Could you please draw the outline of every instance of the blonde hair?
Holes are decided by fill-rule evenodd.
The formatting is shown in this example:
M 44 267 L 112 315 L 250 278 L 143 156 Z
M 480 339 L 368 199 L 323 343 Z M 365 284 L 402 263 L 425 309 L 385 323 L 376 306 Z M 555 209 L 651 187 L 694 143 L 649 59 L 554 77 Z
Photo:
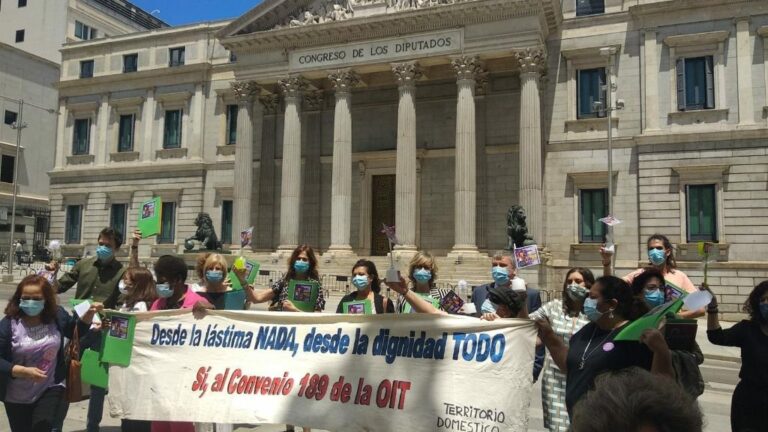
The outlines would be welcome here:
M 408 277 L 414 286 L 416 283 L 413 274 L 416 268 L 421 267 L 429 267 L 431 270 L 432 276 L 429 282 L 430 286 L 434 285 L 435 280 L 437 280 L 437 273 L 438 269 L 437 262 L 432 255 L 427 252 L 419 252 L 410 260 L 408 271 Z
M 228 266 L 228 264 L 225 258 L 222 254 L 214 253 L 210 253 L 206 258 L 202 266 L 203 274 L 208 270 L 216 266 L 216 265 L 220 265 L 224 273 L 226 273 Z

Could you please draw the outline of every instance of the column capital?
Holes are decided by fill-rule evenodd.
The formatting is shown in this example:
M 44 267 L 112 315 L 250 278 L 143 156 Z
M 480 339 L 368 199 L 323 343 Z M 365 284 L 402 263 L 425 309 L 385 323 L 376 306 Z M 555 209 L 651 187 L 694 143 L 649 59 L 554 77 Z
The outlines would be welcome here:
M 257 85 L 255 81 L 238 81 L 234 82 L 231 82 L 230 85 L 233 92 L 236 100 L 241 104 L 243 104 L 251 102 L 259 95 L 261 88 Z
M 406 62 L 402 63 L 398 63 L 392 64 L 392 70 L 398 85 L 398 87 L 414 87 L 417 80 L 421 78 L 423 74 L 419 65 L 417 62 Z
M 539 47 L 535 47 L 533 48 L 527 48 L 515 52 L 515 55 L 520 65 L 521 73 L 540 73 L 546 61 L 546 54 L 543 48 Z
M 478 56 L 460 56 L 452 59 L 451 64 L 456 73 L 458 81 L 469 80 L 474 81 L 479 79 L 486 74 L 483 63 Z
M 292 76 L 278 80 L 278 85 L 282 93 L 285 98 L 295 98 L 300 97 L 302 92 L 306 90 L 308 86 L 307 80 L 301 76 Z
M 270 94 L 263 95 L 259 97 L 259 101 L 264 107 L 264 114 L 274 114 L 278 111 L 279 101 L 279 95 L 272 93 L 268 93 Z
M 344 95 L 350 93 L 351 89 L 359 85 L 360 81 L 360 77 L 355 71 L 346 69 L 339 69 L 339 70 L 329 73 L 328 78 L 333 84 L 337 96 Z

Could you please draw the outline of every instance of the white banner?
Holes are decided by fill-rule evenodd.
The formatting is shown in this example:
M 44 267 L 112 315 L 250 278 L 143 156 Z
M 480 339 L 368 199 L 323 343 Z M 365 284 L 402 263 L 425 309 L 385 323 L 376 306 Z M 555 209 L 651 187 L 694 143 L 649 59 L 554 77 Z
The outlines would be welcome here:
M 487 322 L 468 317 L 417 314 L 399 315 L 350 315 L 216 311 L 198 320 L 189 312 L 167 312 L 138 314 L 130 367 L 110 366 L 109 399 L 111 416 L 131 419 L 260 424 L 291 424 L 337 431 L 444 431 L 489 432 L 527 430 L 536 332 L 531 321 L 514 319 Z
M 296 71 L 311 69 L 321 69 L 331 67 L 338 67 L 366 63 L 374 63 L 408 59 L 416 59 L 441 54 L 439 55 L 462 52 L 463 33 L 461 30 L 452 30 L 443 32 L 417 35 L 359 43 L 354 43 L 328 47 L 297 50 L 289 52 L 289 70 Z

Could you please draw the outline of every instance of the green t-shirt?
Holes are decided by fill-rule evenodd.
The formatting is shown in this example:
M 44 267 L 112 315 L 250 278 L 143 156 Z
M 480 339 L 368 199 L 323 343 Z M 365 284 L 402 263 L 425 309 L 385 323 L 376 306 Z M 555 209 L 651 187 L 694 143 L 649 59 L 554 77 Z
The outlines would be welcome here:
M 58 279 L 59 286 L 58 293 L 66 292 L 77 283 L 75 299 L 92 299 L 97 302 L 103 303 L 106 308 L 115 308 L 119 294 L 118 285 L 123 276 L 125 269 L 121 263 L 115 259 L 107 263 L 101 263 L 97 257 L 81 260 L 68 272 Z

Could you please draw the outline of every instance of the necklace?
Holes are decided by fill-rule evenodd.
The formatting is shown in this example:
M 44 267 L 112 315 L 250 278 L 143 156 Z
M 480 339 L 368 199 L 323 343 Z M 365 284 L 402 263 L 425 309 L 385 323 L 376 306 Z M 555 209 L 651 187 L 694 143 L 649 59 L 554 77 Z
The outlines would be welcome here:
M 593 332 L 583 353 L 579 365 L 579 370 L 583 370 L 585 365 L 586 360 L 592 355 L 596 349 L 600 346 L 612 335 L 616 328 L 612 329 L 591 351 L 587 352 L 590 346 L 596 332 L 598 326 L 594 326 Z

